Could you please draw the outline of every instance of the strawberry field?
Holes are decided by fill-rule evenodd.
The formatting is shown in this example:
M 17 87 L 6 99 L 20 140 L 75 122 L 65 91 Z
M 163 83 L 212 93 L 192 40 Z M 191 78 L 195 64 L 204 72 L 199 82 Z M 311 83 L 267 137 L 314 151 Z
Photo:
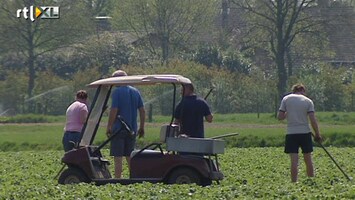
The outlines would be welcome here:
M 316 177 L 312 178 L 306 178 L 304 162 L 300 162 L 299 182 L 294 184 L 290 182 L 289 173 L 289 156 L 283 153 L 283 148 L 270 148 L 227 148 L 225 154 L 220 155 L 219 159 L 225 178 L 219 185 L 215 183 L 207 187 L 202 187 L 195 185 L 169 185 L 148 183 L 127 185 L 113 184 L 98 186 L 92 184 L 64 185 L 59 185 L 54 178 L 62 166 L 60 160 L 63 155 L 63 151 L 38 151 L 0 152 L 0 199 L 239 199 L 273 199 L 277 198 L 286 199 L 355 199 L 355 185 L 353 181 L 348 181 L 321 148 L 315 148 L 314 158 Z M 350 177 L 355 176 L 355 148 L 342 148 L 328 147 L 327 149 Z M 104 156 L 109 159 L 108 152 L 104 151 Z M 123 177 L 128 177 L 127 169 Z

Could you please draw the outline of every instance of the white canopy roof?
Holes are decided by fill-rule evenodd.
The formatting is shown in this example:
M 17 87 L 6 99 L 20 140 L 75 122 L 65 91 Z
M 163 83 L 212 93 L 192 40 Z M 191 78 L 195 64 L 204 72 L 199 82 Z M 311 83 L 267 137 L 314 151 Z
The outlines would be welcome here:
M 187 78 L 180 75 L 166 74 L 156 74 L 154 75 L 138 75 L 126 76 L 112 77 L 98 80 L 93 82 L 89 84 L 89 87 L 97 87 L 101 85 L 145 85 L 163 83 L 172 83 L 187 84 L 191 84 L 191 80 Z

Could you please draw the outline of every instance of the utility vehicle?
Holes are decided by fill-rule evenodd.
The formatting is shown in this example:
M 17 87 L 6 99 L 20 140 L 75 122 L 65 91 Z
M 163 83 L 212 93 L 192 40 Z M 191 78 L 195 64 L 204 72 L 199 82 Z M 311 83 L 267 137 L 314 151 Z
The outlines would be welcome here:
M 173 124 L 173 114 L 170 122 L 162 126 L 160 133 L 160 143 L 152 143 L 139 150 L 135 150 L 131 155 L 131 165 L 129 171 L 129 178 L 125 179 L 117 179 L 112 177 L 108 169 L 109 162 L 101 155 L 101 150 L 116 134 L 114 134 L 99 146 L 94 146 L 93 143 L 95 137 L 102 117 L 107 105 L 112 89 L 116 86 L 133 85 L 148 85 L 163 84 L 172 85 L 174 92 L 173 91 L 172 113 L 174 113 L 176 101 L 177 86 L 192 83 L 188 78 L 178 75 L 157 74 L 159 75 L 141 75 L 114 77 L 98 80 L 88 85 L 97 89 L 85 124 L 82 130 L 82 137 L 79 145 L 75 148 L 65 153 L 62 161 L 64 164 L 62 169 L 58 174 L 60 184 L 68 184 L 84 182 L 93 182 L 98 185 L 110 183 L 130 184 L 131 183 L 150 182 L 155 183 L 160 182 L 170 184 L 182 184 L 195 183 L 202 186 L 209 185 L 214 181 L 218 182 L 223 179 L 223 175 L 219 168 L 218 158 L 218 154 L 224 153 L 224 148 L 225 144 L 223 140 L 203 138 L 185 138 L 179 137 L 179 127 Z M 123 119 L 119 118 L 123 126 L 121 131 L 131 131 Z M 179 152 L 185 152 L 181 155 Z

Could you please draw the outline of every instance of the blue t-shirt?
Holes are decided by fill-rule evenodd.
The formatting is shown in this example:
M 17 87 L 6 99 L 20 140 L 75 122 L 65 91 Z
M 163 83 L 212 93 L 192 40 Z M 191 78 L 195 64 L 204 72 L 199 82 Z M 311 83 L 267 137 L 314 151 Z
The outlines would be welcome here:
M 193 96 L 189 96 L 183 97 L 182 101 L 178 104 L 175 110 L 174 117 L 179 120 L 180 120 L 180 123 L 181 133 L 188 135 L 189 137 L 204 138 L 204 117 L 210 115 L 211 113 L 210 109 L 207 103 L 204 99 L 200 98 L 195 95 L 191 95 Z
M 117 108 L 118 109 L 118 113 L 136 134 L 137 132 L 137 113 L 139 108 L 143 107 L 143 101 L 141 96 L 139 92 L 136 88 L 129 86 L 120 86 L 115 88 L 111 95 L 112 99 L 112 103 L 111 107 L 113 108 Z M 120 129 L 121 127 L 121 123 L 117 120 L 116 120 L 113 126 L 113 130 L 114 132 Z

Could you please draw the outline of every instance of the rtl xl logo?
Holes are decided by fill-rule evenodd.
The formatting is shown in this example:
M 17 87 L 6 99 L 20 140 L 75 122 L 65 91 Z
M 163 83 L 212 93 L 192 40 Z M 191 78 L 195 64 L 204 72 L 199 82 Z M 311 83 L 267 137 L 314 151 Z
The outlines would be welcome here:
M 31 21 L 36 21 L 34 20 L 38 18 L 45 19 L 57 19 L 60 17 L 59 12 L 59 7 L 55 6 L 42 6 L 38 7 L 34 6 L 30 6 L 29 8 L 25 7 L 22 9 L 18 9 L 17 12 L 17 18 L 20 18 L 22 13 L 22 16 L 27 20 L 29 17 Z

